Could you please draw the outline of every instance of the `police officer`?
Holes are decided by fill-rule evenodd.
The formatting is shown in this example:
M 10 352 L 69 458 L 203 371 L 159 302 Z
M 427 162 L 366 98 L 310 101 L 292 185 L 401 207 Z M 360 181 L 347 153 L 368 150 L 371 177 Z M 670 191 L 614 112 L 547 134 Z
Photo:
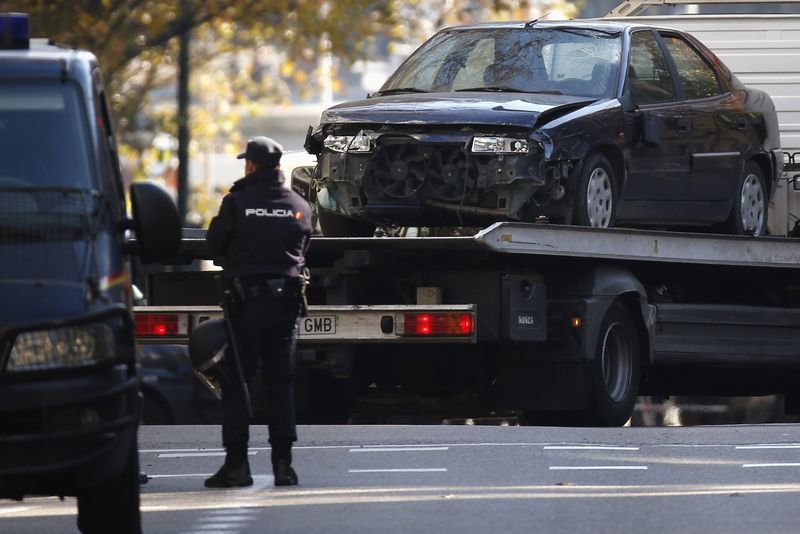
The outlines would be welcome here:
M 229 194 L 224 197 L 218 215 L 212 219 L 206 237 L 208 248 L 215 262 L 223 267 L 223 278 L 239 301 L 238 309 L 231 317 L 245 381 L 249 382 L 260 361 L 269 405 L 269 437 L 275 486 L 296 485 L 299 479 L 292 467 L 292 443 L 297 440 L 293 397 L 294 355 L 297 333 L 297 322 L 300 311 L 299 286 L 311 233 L 311 212 L 306 200 L 283 185 L 285 178 L 279 166 L 283 148 L 268 137 L 253 137 L 248 141 L 245 152 L 237 157 L 245 160 L 245 176 L 233 184 Z M 234 383 L 222 390 L 223 425 L 222 438 L 226 453 L 225 464 L 205 482 L 206 487 L 237 487 L 253 485 L 248 460 L 249 423 L 243 390 Z

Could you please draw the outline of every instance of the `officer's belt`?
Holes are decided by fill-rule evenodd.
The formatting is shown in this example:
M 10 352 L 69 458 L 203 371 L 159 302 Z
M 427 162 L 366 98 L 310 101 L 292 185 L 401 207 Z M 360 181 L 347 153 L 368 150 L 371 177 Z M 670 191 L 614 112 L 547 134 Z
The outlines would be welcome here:
M 241 299 L 244 301 L 261 297 L 281 297 L 293 293 L 297 288 L 297 283 L 295 279 L 284 277 L 273 278 L 250 276 L 244 277 L 236 277 L 232 280 L 234 289 Z

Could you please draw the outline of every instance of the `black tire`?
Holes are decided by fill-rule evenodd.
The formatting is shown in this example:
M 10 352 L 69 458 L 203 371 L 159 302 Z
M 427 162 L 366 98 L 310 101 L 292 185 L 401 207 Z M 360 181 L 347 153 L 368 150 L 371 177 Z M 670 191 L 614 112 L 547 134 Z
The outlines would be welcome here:
M 600 153 L 592 153 L 583 161 L 575 180 L 575 191 L 572 221 L 574 225 L 602 228 L 609 228 L 615 225 L 618 200 L 618 193 L 613 168 L 606 157 Z
M 130 448 L 125 466 L 121 472 L 97 486 L 83 490 L 77 494 L 78 506 L 78 527 L 83 534 L 89 534 L 114 532 L 116 534 L 141 534 L 140 501 L 138 447 L 135 442 Z
M 641 353 L 637 328 L 630 312 L 621 302 L 617 301 L 610 306 L 603 320 L 599 331 L 594 358 L 590 363 L 591 397 L 591 406 L 589 412 L 589 423 L 599 426 L 621 426 L 630 418 L 638 395 L 640 376 L 640 363 Z
M 731 211 L 728 219 L 725 223 L 725 232 L 737 235 L 751 235 L 759 236 L 767 234 L 768 210 L 768 195 L 763 172 L 759 165 L 751 161 L 746 164 L 738 181 Z
M 167 400 L 157 391 L 144 385 L 141 388 L 143 397 L 142 410 L 142 417 L 140 423 L 143 425 L 169 425 L 174 424 L 174 416 Z
M 326 210 L 317 204 L 316 207 L 320 229 L 323 236 L 330 237 L 371 237 L 374 235 L 376 226 L 368 222 L 355 219 L 348 217 Z

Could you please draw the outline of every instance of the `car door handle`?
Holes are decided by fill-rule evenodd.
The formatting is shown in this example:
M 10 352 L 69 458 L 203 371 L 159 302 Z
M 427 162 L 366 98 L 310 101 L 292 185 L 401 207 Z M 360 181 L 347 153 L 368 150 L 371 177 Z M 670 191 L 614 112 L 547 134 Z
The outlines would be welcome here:
M 686 118 L 679 118 L 676 124 L 676 130 L 678 134 L 688 134 L 691 129 L 691 121 Z

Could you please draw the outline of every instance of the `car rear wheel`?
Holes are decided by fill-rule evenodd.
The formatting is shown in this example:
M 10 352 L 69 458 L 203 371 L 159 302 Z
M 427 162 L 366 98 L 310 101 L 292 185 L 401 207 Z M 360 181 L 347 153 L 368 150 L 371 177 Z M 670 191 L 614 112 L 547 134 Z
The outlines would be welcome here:
M 592 390 L 589 417 L 591 424 L 602 426 L 622 426 L 630 417 L 638 395 L 640 362 L 640 349 L 636 325 L 630 313 L 623 303 L 617 301 L 610 306 L 602 322 L 597 342 L 594 358 L 590 365 L 591 386 Z
M 617 197 L 615 180 L 613 170 L 607 158 L 598 152 L 588 156 L 583 163 L 577 177 L 574 210 L 572 219 L 574 224 L 598 228 L 608 228 L 614 226 L 617 206 Z
M 759 165 L 751 161 L 746 164 L 737 184 L 736 193 L 730 215 L 726 223 L 726 231 L 738 235 L 753 235 L 758 236 L 765 235 L 767 231 L 768 205 L 767 196 L 767 190 L 763 173 Z

